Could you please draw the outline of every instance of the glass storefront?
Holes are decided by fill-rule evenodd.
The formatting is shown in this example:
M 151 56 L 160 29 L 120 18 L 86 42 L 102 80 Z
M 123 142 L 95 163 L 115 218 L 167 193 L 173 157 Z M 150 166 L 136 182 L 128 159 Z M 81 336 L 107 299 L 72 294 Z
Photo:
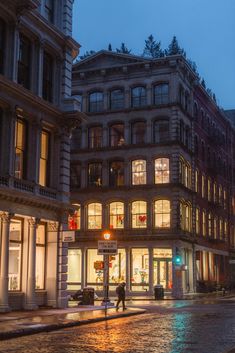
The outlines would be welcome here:
M 153 263 L 154 285 L 158 284 L 162 285 L 165 289 L 172 289 L 172 249 L 162 248 L 155 248 L 153 252 Z
M 81 272 L 82 256 L 81 249 L 69 249 L 68 252 L 68 277 L 67 282 L 68 280 L 68 287 L 66 287 L 70 290 L 77 290 L 81 288 Z
M 16 291 L 21 289 L 21 267 L 22 245 L 22 220 L 12 219 L 10 223 L 9 248 L 9 282 L 8 287 L 10 291 Z
M 147 291 L 149 288 L 149 253 L 147 248 L 138 248 L 134 249 L 131 249 L 131 290 L 134 291 Z

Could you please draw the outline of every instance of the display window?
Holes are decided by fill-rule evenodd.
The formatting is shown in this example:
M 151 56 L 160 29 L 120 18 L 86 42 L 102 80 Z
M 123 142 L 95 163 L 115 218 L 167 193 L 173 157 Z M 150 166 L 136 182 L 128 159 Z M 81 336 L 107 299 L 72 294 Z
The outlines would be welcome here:
M 45 287 L 45 262 L 46 242 L 46 225 L 44 224 L 39 224 L 37 228 L 36 235 L 36 289 L 44 289 Z
M 124 203 L 122 202 L 112 202 L 114 203 L 110 203 L 109 212 L 110 210 L 110 229 L 120 229 L 124 228 Z
M 159 200 L 155 201 L 155 227 L 160 228 L 170 228 L 170 211 L 171 213 L 170 206 L 170 201 L 168 200 Z
M 81 288 L 81 278 L 82 258 L 82 254 L 81 249 L 68 249 L 68 271 L 67 276 L 68 274 L 67 281 L 67 289 L 70 290 L 77 290 Z
M 149 288 L 149 253 L 147 248 L 136 248 L 131 249 L 131 290 L 134 291 L 147 291 Z
M 69 230 L 79 230 L 81 225 L 81 209 L 80 205 L 76 204 L 78 205 L 74 205 L 77 209 L 75 210 L 73 214 L 69 215 L 68 220 L 68 226 Z
M 9 272 L 8 274 L 9 278 L 8 287 L 10 291 L 16 291 L 21 289 L 21 269 L 22 247 L 22 220 L 14 219 L 12 219 L 10 223 L 9 244 Z
M 121 282 L 126 281 L 126 256 L 125 249 L 118 249 L 118 253 L 117 255 L 113 255 L 109 257 L 109 281 L 110 285 L 114 284 L 116 285 Z
M 132 202 L 131 210 L 132 218 L 132 228 L 146 228 L 147 226 L 147 203 L 144 201 L 134 201 L 136 202 Z

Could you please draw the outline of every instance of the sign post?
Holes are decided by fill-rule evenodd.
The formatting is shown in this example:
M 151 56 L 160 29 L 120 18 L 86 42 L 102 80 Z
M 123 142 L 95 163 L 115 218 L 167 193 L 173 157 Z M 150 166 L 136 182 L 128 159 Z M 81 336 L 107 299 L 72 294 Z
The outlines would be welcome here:
M 117 241 L 112 240 L 108 240 L 110 239 L 110 234 L 111 233 L 107 232 L 103 234 L 105 240 L 101 241 L 98 241 L 98 255 L 103 255 L 104 257 L 103 281 L 103 286 L 104 296 L 103 300 L 102 305 L 105 305 L 105 309 L 106 309 L 108 304 L 110 304 L 109 293 L 109 256 L 112 255 L 116 255 L 117 253 Z

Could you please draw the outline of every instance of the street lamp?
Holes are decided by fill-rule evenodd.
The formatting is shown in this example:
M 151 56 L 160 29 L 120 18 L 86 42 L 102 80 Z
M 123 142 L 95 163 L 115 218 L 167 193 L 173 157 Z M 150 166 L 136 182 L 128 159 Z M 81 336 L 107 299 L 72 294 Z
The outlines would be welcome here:
M 103 278 L 104 294 L 104 298 L 102 304 L 103 305 L 105 305 L 105 307 L 110 303 L 109 294 L 109 254 L 104 254 L 103 257 L 104 261 Z M 105 241 L 109 241 L 111 236 L 111 233 L 108 231 L 104 231 L 103 233 L 103 237 Z

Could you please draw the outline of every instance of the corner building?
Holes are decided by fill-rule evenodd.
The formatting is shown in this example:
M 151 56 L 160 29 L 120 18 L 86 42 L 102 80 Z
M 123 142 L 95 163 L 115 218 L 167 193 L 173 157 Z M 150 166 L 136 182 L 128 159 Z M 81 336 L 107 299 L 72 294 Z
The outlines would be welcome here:
M 69 194 L 70 129 L 80 121 L 79 102 L 71 98 L 71 83 L 72 61 L 80 47 L 71 37 L 72 0 L 57 1 L 45 0 L 6 1 L 2 0 L 0 4 L 0 312 L 16 309 L 36 309 L 39 305 L 58 307 L 66 306 L 67 255 L 66 244 L 62 244 L 61 232 L 67 224 L 67 216 L 70 205 Z
M 72 133 L 71 182 L 72 202 L 76 210 L 69 220 L 69 227 L 76 230 L 76 241 L 68 246 L 68 290 L 74 290 L 86 286 L 93 286 L 96 291 L 102 290 L 103 274 L 100 263 L 102 256 L 97 255 L 97 241 L 102 239 L 102 230 L 111 229 L 112 239 L 118 240 L 118 255 L 110 257 L 110 291 L 114 290 L 118 281 L 126 281 L 127 293 L 131 295 L 153 294 L 154 285 L 160 284 L 177 298 L 188 292 L 209 290 L 228 279 L 230 250 L 234 245 L 232 207 L 232 196 L 233 162 L 231 149 L 233 145 L 233 130 L 229 121 L 199 83 L 197 77 L 182 56 L 175 56 L 158 59 L 151 59 L 105 51 L 100 51 L 73 66 L 73 94 L 81 103 L 83 112 L 87 113 L 89 123 L 84 123 Z M 180 264 L 175 263 L 178 257 Z

